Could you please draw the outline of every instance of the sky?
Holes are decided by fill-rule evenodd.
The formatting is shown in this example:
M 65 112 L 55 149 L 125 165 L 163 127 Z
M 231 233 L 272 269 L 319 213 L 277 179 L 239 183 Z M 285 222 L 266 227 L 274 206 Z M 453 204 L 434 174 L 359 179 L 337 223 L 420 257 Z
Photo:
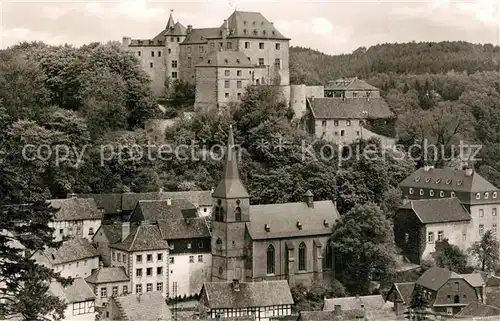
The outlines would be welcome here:
M 362 46 L 367 47 L 380 43 L 457 40 L 500 45 L 500 0 L 432 0 L 424 1 L 354 0 L 350 1 L 312 0 L 221 0 L 191 1 L 125 0 L 101 1 L 96 0 L 50 1 L 0 0 L 0 48 L 5 48 L 21 41 L 42 41 L 49 44 L 71 44 L 77 46 L 94 41 L 105 42 L 112 40 L 120 41 L 125 36 L 144 39 L 153 37 L 164 29 L 171 9 L 175 18 L 185 26 L 190 25 L 194 28 L 217 27 L 235 10 L 260 12 L 277 27 L 280 32 L 291 39 L 291 45 L 311 48 L 330 54 L 349 53 Z

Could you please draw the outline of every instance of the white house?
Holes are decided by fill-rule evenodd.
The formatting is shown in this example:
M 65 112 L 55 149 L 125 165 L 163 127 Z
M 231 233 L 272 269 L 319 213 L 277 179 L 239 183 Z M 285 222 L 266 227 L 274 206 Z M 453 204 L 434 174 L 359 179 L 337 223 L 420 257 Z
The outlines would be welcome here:
M 64 287 L 59 282 L 52 282 L 48 290 L 54 295 L 65 301 L 68 305 L 64 314 L 65 315 L 64 320 L 73 321 L 92 321 L 96 319 L 95 304 L 95 296 L 92 290 L 86 282 L 81 278 L 76 278 L 71 285 Z
M 62 277 L 71 277 L 76 278 L 80 277 L 84 278 L 90 276 L 93 269 L 97 269 L 99 266 L 99 256 L 98 252 L 87 239 L 81 238 L 74 238 L 63 242 L 62 246 L 58 249 L 51 248 L 38 251 L 33 254 L 33 257 L 37 262 L 53 269 L 57 272 L 60 272 Z
M 99 269 L 93 270 L 91 276 L 87 277 L 85 280 L 93 289 L 96 296 L 96 305 L 99 306 L 106 304 L 111 296 L 120 296 L 129 294 L 130 284 L 130 279 L 126 272 L 124 267 L 103 267 L 101 262 Z
M 50 205 L 58 210 L 55 214 L 54 221 L 48 225 L 55 229 L 54 233 L 57 241 L 61 240 L 65 237 L 82 237 L 91 240 L 94 234 L 100 226 L 103 216 L 103 212 L 99 210 L 95 201 L 93 198 L 78 198 L 73 194 L 70 198 L 64 199 L 54 199 L 49 201 Z

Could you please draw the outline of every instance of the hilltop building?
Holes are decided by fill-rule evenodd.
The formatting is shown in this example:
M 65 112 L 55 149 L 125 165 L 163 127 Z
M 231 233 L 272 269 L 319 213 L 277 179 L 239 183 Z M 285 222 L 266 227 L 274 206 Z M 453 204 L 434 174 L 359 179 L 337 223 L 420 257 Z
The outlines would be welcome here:
M 234 143 L 233 131 L 230 127 L 224 170 L 221 180 L 213 193 L 214 209 L 212 217 L 212 271 L 211 276 L 212 282 L 239 280 L 243 282 L 262 280 L 288 280 L 291 287 L 296 283 L 310 284 L 314 280 L 322 280 L 324 269 L 331 269 L 333 265 L 333 252 L 328 243 L 332 226 L 340 215 L 332 201 L 314 201 L 314 195 L 309 191 L 304 194 L 304 202 L 250 206 L 250 197 L 239 176 L 237 152 Z
M 500 206 L 499 194 L 500 190 L 477 173 L 473 169 L 437 168 L 426 166 L 417 170 L 399 184 L 400 188 L 406 201 L 395 218 L 394 225 L 395 240 L 398 246 L 403 250 L 403 254 L 415 263 L 419 263 L 423 256 L 435 252 L 435 243 L 446 239 L 451 243 L 465 250 L 469 248 L 474 242 L 479 241 L 486 231 L 491 230 L 498 238 L 498 210 Z

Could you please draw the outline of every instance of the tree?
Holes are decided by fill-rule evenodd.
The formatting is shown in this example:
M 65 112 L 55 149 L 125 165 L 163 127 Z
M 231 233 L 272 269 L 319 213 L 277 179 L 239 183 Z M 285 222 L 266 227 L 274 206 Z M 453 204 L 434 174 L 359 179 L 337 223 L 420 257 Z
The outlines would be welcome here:
M 169 105 L 175 109 L 178 112 L 194 106 L 195 98 L 195 85 L 183 80 L 174 80 L 172 90 L 168 96 L 169 100 Z
M 430 301 L 423 287 L 417 285 L 413 292 L 409 309 L 405 314 L 407 319 L 414 321 L 420 321 L 429 320 L 428 316 L 429 314 L 428 309 L 430 306 Z
M 354 206 L 347 214 L 343 215 L 334 227 L 331 242 L 333 250 L 336 255 L 335 259 L 337 275 L 339 279 L 346 287 L 350 293 L 362 295 L 370 293 L 370 282 L 374 280 L 386 278 L 393 273 L 395 266 L 395 257 L 396 253 L 391 223 L 385 216 L 377 205 L 373 203 L 366 203 L 368 204 Z
M 467 265 L 467 255 L 460 250 L 456 245 L 450 244 L 448 242 L 445 238 L 441 244 L 436 244 L 436 256 L 435 260 L 437 266 L 448 269 L 457 273 L 465 273 Z
M 480 261 L 482 271 L 494 271 L 498 268 L 499 260 L 499 243 L 494 234 L 489 229 L 482 237 L 480 241 L 475 241 L 469 250 L 470 252 L 479 263 Z
M 291 288 L 291 292 L 295 303 L 293 309 L 298 312 L 301 311 L 320 311 L 324 303 L 324 298 L 346 297 L 347 293 L 343 285 L 337 279 L 331 279 L 329 283 L 323 282 L 313 282 L 311 287 L 307 288 L 301 284 Z

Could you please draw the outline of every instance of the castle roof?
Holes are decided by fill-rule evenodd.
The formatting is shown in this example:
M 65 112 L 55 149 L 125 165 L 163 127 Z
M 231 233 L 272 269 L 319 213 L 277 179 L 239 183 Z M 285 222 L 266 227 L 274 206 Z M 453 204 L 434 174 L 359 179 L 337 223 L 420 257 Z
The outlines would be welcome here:
M 228 38 L 258 38 L 265 39 L 290 40 L 284 36 L 275 28 L 273 23 L 269 22 L 261 13 L 257 12 L 234 11 L 227 20 L 229 30 L 229 34 Z M 224 28 L 224 23 L 220 28 Z
M 452 222 L 467 221 L 471 220 L 471 216 L 466 210 L 457 198 L 442 198 L 438 199 L 430 199 L 410 200 L 400 208 L 412 210 L 423 224 L 428 224 L 448 222 Z
M 250 207 L 251 222 L 247 223 L 247 228 L 251 237 L 253 240 L 294 237 L 322 235 L 330 234 L 332 226 L 340 216 L 333 202 L 331 201 L 315 201 L 312 207 L 308 207 L 307 203 L 303 202 L 260 205 L 254 205 Z
M 173 16 L 173 10 L 170 10 L 170 15 L 165 29 L 167 29 L 168 30 L 173 28 L 175 24 L 175 22 Z
M 196 65 L 196 67 L 231 67 L 248 68 L 253 67 L 249 59 L 243 52 L 235 51 L 213 51 L 207 55 L 207 58 L 202 62 Z
M 499 191 L 496 187 L 477 173 L 473 171 L 471 175 L 467 175 L 466 171 L 448 167 L 444 168 L 421 168 L 417 170 L 400 183 L 400 187 L 428 188 L 451 191 L 472 193 L 476 192 L 495 191 Z
M 197 29 L 192 29 L 190 33 L 188 33 L 186 39 L 180 44 L 184 45 L 189 44 L 206 44 L 208 41 L 208 39 L 219 38 L 221 38 L 220 32 L 221 28 L 195 28 Z
M 234 136 L 232 126 L 230 125 L 228 136 L 228 144 L 226 150 L 226 155 L 224 168 L 222 176 L 220 181 L 217 187 L 212 194 L 213 197 L 222 198 L 248 198 L 249 195 L 241 180 L 239 175 L 238 164 L 238 155 L 235 144 L 234 140 Z
M 350 98 L 346 99 L 338 98 L 316 98 L 312 99 L 308 99 L 308 104 L 315 119 L 367 119 L 390 118 L 394 116 L 387 103 L 383 98 Z
M 167 240 L 180 239 L 205 238 L 209 238 L 211 235 L 205 218 L 199 217 L 201 218 L 185 219 L 180 219 L 180 218 L 169 220 L 159 220 L 158 225 L 163 238 Z
M 338 79 L 334 81 L 329 81 L 327 85 L 325 86 L 325 90 L 347 90 L 351 91 L 360 90 L 367 90 L 374 91 L 379 89 L 375 87 L 362 80 L 361 80 L 356 77 L 352 78 Z

